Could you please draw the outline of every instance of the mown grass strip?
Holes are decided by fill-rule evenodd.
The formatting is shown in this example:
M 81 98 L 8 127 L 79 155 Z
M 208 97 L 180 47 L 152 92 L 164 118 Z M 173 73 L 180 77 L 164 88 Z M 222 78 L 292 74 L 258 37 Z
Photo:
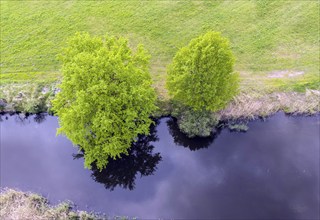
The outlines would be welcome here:
M 58 72 L 60 65 L 55 56 L 61 52 L 61 48 L 65 46 L 66 39 L 78 31 L 86 31 L 95 35 L 107 34 L 127 37 L 133 46 L 143 43 L 152 56 L 151 69 L 156 88 L 162 97 L 166 97 L 165 81 L 166 71 L 166 66 L 172 59 L 177 50 L 185 45 L 193 38 L 210 30 L 219 31 L 231 41 L 232 49 L 237 59 L 235 68 L 239 72 L 249 72 L 252 79 L 259 73 L 266 74 L 271 71 L 278 70 L 296 70 L 303 71 L 307 74 L 319 74 L 319 5 L 318 1 L 279 1 L 258 0 L 254 1 L 91 1 L 1 1 L 0 13 L 1 39 L 0 53 L 1 57 L 1 74 L 19 74 L 23 72 L 38 72 L 47 73 Z M 317 82 L 313 77 L 310 82 L 303 83 L 302 88 L 299 81 L 293 81 L 286 86 L 269 85 L 278 90 L 286 90 L 289 86 L 298 91 L 310 86 L 314 88 Z M 19 76 L 15 77 L 7 75 L 1 78 L 3 83 L 19 82 L 20 78 L 33 78 L 28 76 Z M 39 76 L 51 78 L 45 74 Z
M 20 72 L 16 73 L 12 73 L 0 74 L 0 85 L 3 85 L 13 83 L 29 83 L 27 82 L 33 83 L 37 83 L 50 84 L 55 82 L 59 80 L 61 76 L 61 73 L 57 72 Z

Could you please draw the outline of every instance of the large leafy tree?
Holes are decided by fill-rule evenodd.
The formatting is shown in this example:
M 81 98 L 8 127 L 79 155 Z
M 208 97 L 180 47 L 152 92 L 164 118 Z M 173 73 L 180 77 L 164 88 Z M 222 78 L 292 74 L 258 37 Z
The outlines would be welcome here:
M 222 109 L 232 98 L 236 93 L 238 89 L 238 76 L 233 72 L 234 58 L 227 39 L 222 37 L 220 33 L 213 32 L 209 32 L 192 40 L 189 45 L 180 49 L 175 56 L 171 65 L 169 65 L 168 70 L 167 87 L 173 99 L 197 111 L 203 110 L 214 111 Z
M 122 153 L 127 154 L 128 149 L 132 143 L 136 141 L 139 134 L 148 134 L 150 125 L 153 121 L 148 117 L 155 109 L 156 94 L 153 88 L 148 66 L 150 57 L 140 44 L 133 53 L 129 47 L 127 40 L 123 38 L 107 37 L 93 37 L 86 33 L 77 33 L 74 37 L 70 38 L 66 47 L 60 57 L 63 64 L 62 70 L 63 78 L 60 87 L 61 90 L 53 101 L 53 109 L 59 117 L 60 128 L 58 129 L 58 133 L 66 135 L 74 144 L 79 146 L 84 152 L 85 166 L 89 168 L 94 163 L 97 168 L 101 169 L 106 167 L 109 158 L 115 159 L 121 156 Z

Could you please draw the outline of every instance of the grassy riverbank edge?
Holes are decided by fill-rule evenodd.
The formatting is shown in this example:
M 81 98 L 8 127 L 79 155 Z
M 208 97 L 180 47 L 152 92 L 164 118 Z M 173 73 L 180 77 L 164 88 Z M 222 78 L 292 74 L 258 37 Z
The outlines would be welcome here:
M 32 192 L 23 192 L 19 190 L 8 188 L 2 188 L 0 194 L 0 219 L 31 219 L 35 220 L 39 219 L 51 219 L 86 220 L 126 220 L 130 218 L 124 216 L 120 216 L 108 217 L 104 215 L 99 215 L 95 213 L 85 211 L 75 210 L 74 206 L 70 201 L 62 202 L 57 205 L 51 205 L 47 199 L 40 195 Z
M 316 90 L 306 89 L 305 93 L 292 91 L 284 92 L 277 91 L 271 92 L 251 91 L 241 92 L 222 110 L 216 113 L 216 116 L 222 121 L 251 120 L 260 117 L 267 117 L 279 111 L 283 111 L 286 113 L 295 115 L 299 114 L 312 115 L 320 112 L 320 91 Z M 29 114 L 33 114 L 46 112 L 51 113 L 51 101 L 59 90 L 57 87 L 57 82 L 48 84 L 30 83 L 4 84 L 0 86 L 0 113 L 13 113 L 20 112 Z M 157 118 L 171 115 L 175 108 L 171 101 L 165 98 L 161 99 L 160 95 L 157 102 L 158 110 L 153 116 Z

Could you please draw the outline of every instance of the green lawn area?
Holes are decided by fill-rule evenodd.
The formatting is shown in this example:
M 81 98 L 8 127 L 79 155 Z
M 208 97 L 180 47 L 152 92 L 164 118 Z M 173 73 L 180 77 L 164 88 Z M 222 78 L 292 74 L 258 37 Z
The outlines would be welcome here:
M 151 65 L 151 72 L 159 95 L 166 97 L 166 90 L 164 86 L 166 75 L 166 66 L 172 59 L 177 50 L 185 45 L 193 38 L 210 30 L 219 31 L 226 37 L 230 39 L 233 51 L 237 59 L 235 68 L 241 75 L 241 89 L 245 91 L 248 88 L 288 91 L 294 90 L 303 92 L 306 88 L 319 89 L 320 84 L 319 73 L 319 1 L 272 1 L 266 0 L 242 1 L 155 1 L 148 1 L 1 1 L 1 45 L 0 49 L 1 57 L 1 84 L 34 81 L 51 82 L 59 78 L 60 63 L 56 60 L 56 56 L 65 44 L 68 37 L 79 31 L 86 31 L 95 35 L 109 34 L 127 37 L 132 46 L 143 43 L 152 56 Z M 281 75 L 284 70 L 288 73 Z M 275 79 L 269 76 L 277 76 Z

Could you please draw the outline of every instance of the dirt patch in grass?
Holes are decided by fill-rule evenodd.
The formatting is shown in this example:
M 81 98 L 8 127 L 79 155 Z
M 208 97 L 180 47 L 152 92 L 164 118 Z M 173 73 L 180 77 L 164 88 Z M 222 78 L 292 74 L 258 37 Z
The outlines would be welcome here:
M 268 74 L 268 77 L 271 78 L 278 78 L 291 77 L 300 76 L 306 73 L 303 71 L 298 71 L 286 70 L 282 70 L 280 71 L 273 71 Z

